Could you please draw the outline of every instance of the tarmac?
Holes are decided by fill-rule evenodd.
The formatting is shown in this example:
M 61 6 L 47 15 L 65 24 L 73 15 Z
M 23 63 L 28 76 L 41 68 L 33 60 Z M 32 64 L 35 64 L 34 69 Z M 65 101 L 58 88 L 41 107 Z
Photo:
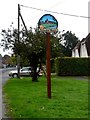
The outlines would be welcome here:
M 0 85 L 1 89 L 1 97 L 2 95 L 0 103 L 2 103 L 0 108 L 2 108 L 2 110 L 0 112 L 1 112 L 0 116 L 2 120 L 6 119 L 7 118 L 11 118 L 7 116 L 7 112 L 5 100 L 5 96 L 2 90 L 3 87 L 9 78 L 8 71 L 9 73 L 9 68 L 8 70 L 4 70 L 0 71 L 0 76 L 1 80 L 0 78 L 1 82 L 0 80 L 1 84 L 0 83 L 1 87 Z

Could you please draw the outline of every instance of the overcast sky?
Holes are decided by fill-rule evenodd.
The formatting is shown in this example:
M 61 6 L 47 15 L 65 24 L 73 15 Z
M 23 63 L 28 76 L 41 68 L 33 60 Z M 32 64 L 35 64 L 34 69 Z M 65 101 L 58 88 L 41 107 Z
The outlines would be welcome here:
M 0 3 L 0 33 L 2 29 L 6 29 L 9 28 L 11 23 L 14 22 L 15 29 L 16 27 L 17 29 L 17 25 L 18 5 L 19 4 L 23 5 L 37 8 L 41 9 L 45 9 L 51 11 L 62 13 L 75 15 L 82 16 L 86 16 L 88 17 L 88 4 L 89 0 L 2 0 Z M 51 14 L 57 19 L 59 26 L 60 27 L 58 27 L 60 31 L 64 30 L 66 31 L 68 30 L 73 32 L 71 33 L 75 33 L 75 34 L 80 40 L 88 35 L 88 18 L 75 17 L 65 15 L 57 14 L 43 11 L 33 10 L 35 9 L 26 8 L 21 6 L 21 13 L 26 24 L 27 28 L 32 27 L 36 27 L 39 19 L 43 15 L 49 13 L 47 14 Z M 3 52 L 2 48 L 0 48 L 1 54 L 3 55 L 7 53 L 9 52 Z M 0 38 L 1 40 L 1 35 Z

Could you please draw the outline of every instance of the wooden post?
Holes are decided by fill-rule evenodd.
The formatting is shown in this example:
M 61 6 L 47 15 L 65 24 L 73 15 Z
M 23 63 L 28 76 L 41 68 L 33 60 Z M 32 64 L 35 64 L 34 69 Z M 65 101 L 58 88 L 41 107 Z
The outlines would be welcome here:
M 51 75 L 50 62 L 50 33 L 49 32 L 45 33 L 47 34 L 47 39 L 46 43 L 47 41 L 46 50 L 46 62 L 47 76 L 47 92 L 48 98 L 51 98 Z

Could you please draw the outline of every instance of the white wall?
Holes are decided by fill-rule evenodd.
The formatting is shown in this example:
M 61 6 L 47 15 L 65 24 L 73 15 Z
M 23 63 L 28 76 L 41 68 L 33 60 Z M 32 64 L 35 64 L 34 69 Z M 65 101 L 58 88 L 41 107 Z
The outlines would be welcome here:
M 85 43 L 81 43 L 80 53 L 80 57 L 88 57 L 88 55 L 86 45 Z

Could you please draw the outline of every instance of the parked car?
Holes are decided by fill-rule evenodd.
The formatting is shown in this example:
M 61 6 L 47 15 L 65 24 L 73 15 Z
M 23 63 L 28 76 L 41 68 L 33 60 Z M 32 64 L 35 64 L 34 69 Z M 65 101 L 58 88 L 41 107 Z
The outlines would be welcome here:
M 24 68 L 20 69 L 20 76 L 32 76 L 32 67 L 22 67 Z M 9 76 L 13 77 L 17 77 L 18 75 L 18 71 L 17 70 L 13 70 L 9 72 Z M 43 71 L 39 72 L 39 76 L 42 76 L 42 72 Z M 39 69 L 40 68 L 37 68 L 37 72 Z

